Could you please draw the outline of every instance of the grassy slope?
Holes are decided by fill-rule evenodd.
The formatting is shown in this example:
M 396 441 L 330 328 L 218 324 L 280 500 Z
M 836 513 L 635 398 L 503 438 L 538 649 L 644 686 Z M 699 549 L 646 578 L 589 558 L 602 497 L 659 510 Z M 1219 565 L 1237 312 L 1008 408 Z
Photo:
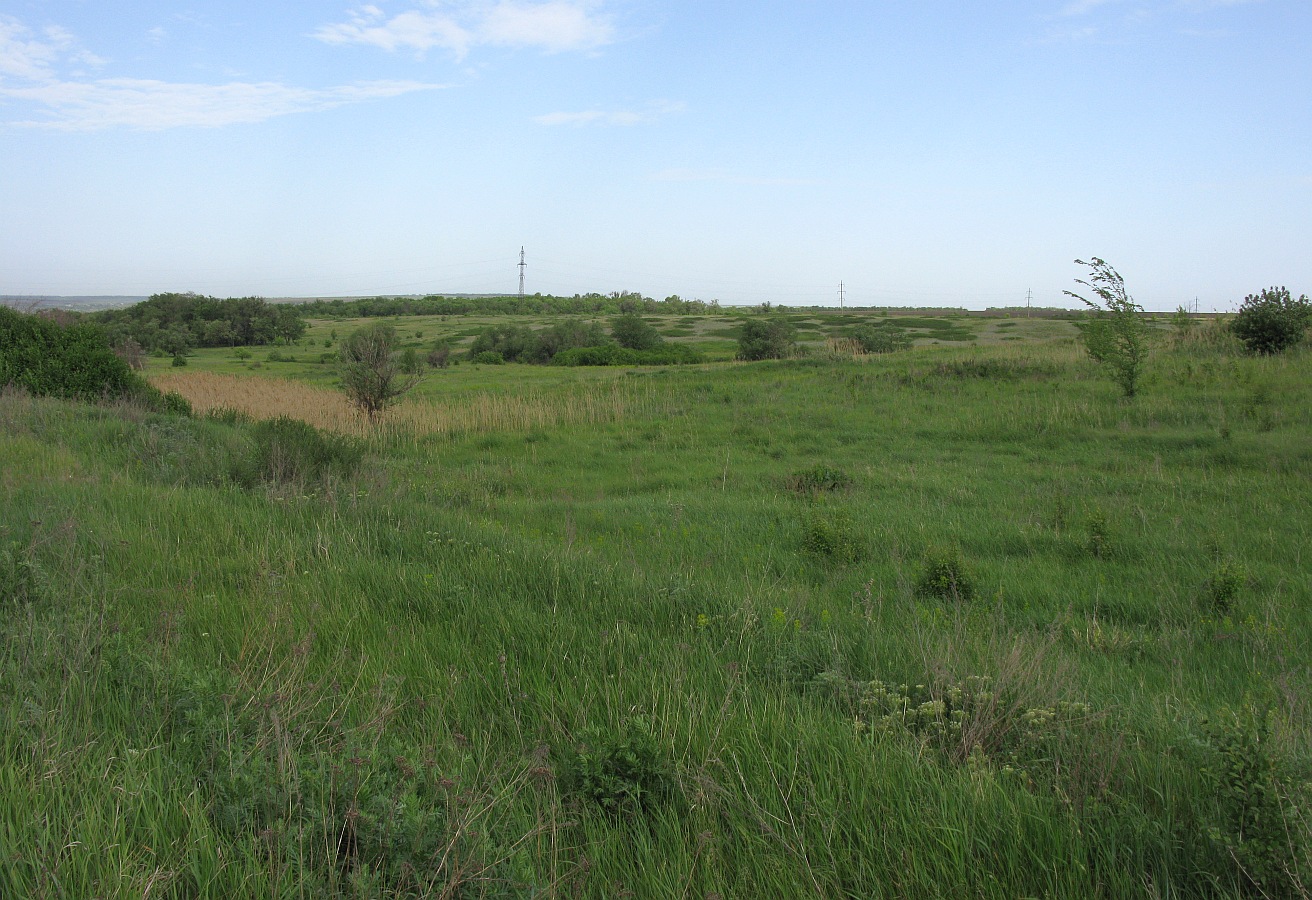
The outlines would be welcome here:
M 247 451 L 243 427 L 0 397 L 0 542 L 45 575 L 8 577 L 36 599 L 6 604 L 0 660 L 0 896 L 471 895 L 697 896 L 1225 896 L 1287 891 L 1307 883 L 1306 822 L 1254 824 L 1256 804 L 1217 789 L 1204 771 L 1242 753 L 1294 767 L 1279 785 L 1286 801 L 1306 774 L 1309 619 L 1309 357 L 1266 360 L 1159 352 L 1142 397 L 1127 405 L 1066 340 L 1038 344 L 1020 322 L 996 334 L 1028 339 L 974 350 L 928 347 L 867 363 L 793 362 L 618 373 L 462 365 L 425 382 L 426 403 L 479 392 L 576 391 L 580 381 L 611 380 L 645 401 L 614 420 L 383 441 L 354 481 L 251 492 L 221 484 L 228 462 Z M 976 589 L 971 602 L 919 594 L 925 557 L 940 550 L 961 558 Z M 851 476 L 849 488 L 807 496 L 789 489 L 790 477 L 820 464 Z M 652 789 L 648 804 L 609 814 L 586 796 L 637 783 Z M 601 786 L 574 754 L 581 744 L 629 751 Z M 1237 718 L 1261 710 L 1271 729 L 1255 752 Z M 1213 602 L 1220 566 L 1240 572 L 1230 610 Z M 958 729 L 920 704 L 955 700 L 966 715 Z M 315 364 L 272 364 L 269 370 L 322 379 Z M 222 370 L 231 354 L 214 351 L 192 363 Z M 876 680 L 907 698 L 902 707 L 870 685 Z

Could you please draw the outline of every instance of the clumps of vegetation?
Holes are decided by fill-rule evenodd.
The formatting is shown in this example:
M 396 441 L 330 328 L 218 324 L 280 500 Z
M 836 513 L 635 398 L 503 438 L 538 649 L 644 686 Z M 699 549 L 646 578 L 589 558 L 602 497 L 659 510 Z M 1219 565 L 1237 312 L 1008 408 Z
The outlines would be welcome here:
M 358 408 L 372 419 L 418 383 L 420 375 L 404 373 L 396 352 L 397 341 L 395 329 L 389 325 L 377 323 L 358 329 L 343 341 L 340 352 L 341 368 L 340 374 L 342 387 L 348 397 Z
M 829 670 L 816 679 L 817 686 L 854 710 L 859 731 L 871 741 L 906 736 L 916 739 L 949 760 L 973 766 L 992 765 L 1028 781 L 1053 765 L 1067 745 L 1076 743 L 1094 716 L 1089 704 L 1068 701 L 1032 706 L 1002 690 L 988 676 L 970 676 L 960 680 L 941 680 L 911 685 L 876 680 L 858 681 Z
M 1312 302 L 1304 294 L 1294 300 L 1286 287 L 1270 287 L 1262 290 L 1259 294 L 1246 296 L 1230 327 L 1233 332 L 1250 352 L 1262 355 L 1272 355 L 1280 353 L 1302 341 L 1312 323 Z
M 141 403 L 153 411 L 190 412 L 186 401 L 175 395 L 170 399 L 150 385 L 111 349 L 105 335 L 97 326 L 87 323 L 61 324 L 45 316 L 24 314 L 0 305 L 0 387 L 13 385 L 33 395 L 88 402 L 108 400 L 126 400 Z
M 912 340 L 905 329 L 887 319 L 882 319 L 875 323 L 857 326 L 850 333 L 851 338 L 855 340 L 863 352 L 881 354 L 906 349 L 912 346 Z
M 641 715 L 627 719 L 616 729 L 589 729 L 583 732 L 580 745 L 568 758 L 565 768 L 565 787 L 571 793 L 611 814 L 629 816 L 650 810 L 670 797 L 674 789 L 673 768 L 654 734 L 652 725 Z
M 684 345 L 665 343 L 655 348 L 647 350 L 633 350 L 614 344 L 592 347 L 573 348 L 556 354 L 551 361 L 551 365 L 568 366 L 665 365 L 678 365 L 702 362 L 704 358 L 693 349 Z
M 737 359 L 751 361 L 770 359 L 786 359 L 796 354 L 796 327 L 786 319 L 778 317 L 757 317 L 745 319 L 741 327 L 738 342 Z
M 1272 714 L 1247 706 L 1239 712 L 1225 711 L 1215 720 L 1202 723 L 1209 757 L 1201 772 L 1217 798 L 1219 819 L 1206 830 L 1211 842 L 1234 866 L 1248 894 L 1263 897 L 1306 897 L 1304 878 L 1312 874 L 1312 856 L 1306 843 L 1308 825 L 1304 819 L 1310 787 L 1289 776 L 1284 763 L 1276 751 L 1273 739 Z
M 664 344 L 664 340 L 655 327 L 636 314 L 627 314 L 611 320 L 611 335 L 619 346 L 636 351 L 651 351 Z
M 977 589 L 973 576 L 957 548 L 932 547 L 925 553 L 915 585 L 915 593 L 920 596 L 954 600 L 972 600 L 976 595 Z
M 47 586 L 46 574 L 30 548 L 12 541 L 7 547 L 0 547 L 0 612 L 9 604 L 28 604 L 41 599 L 45 594 Z
M 812 496 L 827 492 L 849 491 L 854 483 L 851 476 L 842 469 L 819 463 L 808 468 L 795 472 L 784 481 L 788 490 L 801 495 Z
M 319 481 L 330 476 L 348 477 L 356 471 L 363 455 L 362 448 L 348 437 L 323 432 L 300 420 L 283 416 L 256 423 L 250 430 L 253 446 L 251 454 L 236 467 L 235 477 L 238 482 L 249 485 L 261 482 L 272 484 L 307 483 Z
M 1089 555 L 1099 559 L 1108 558 L 1112 553 L 1112 549 L 1110 527 L 1107 515 L 1100 507 L 1094 507 L 1089 513 L 1086 523 L 1086 535 L 1085 548 Z
M 857 562 L 866 557 L 868 549 L 865 537 L 852 518 L 845 510 L 816 506 L 807 510 L 802 523 L 802 549 L 812 556 L 845 564 Z
M 1216 564 L 1204 586 L 1204 595 L 1210 611 L 1218 615 L 1228 615 L 1232 610 L 1243 589 L 1248 583 L 1250 576 L 1246 567 L 1241 563 L 1230 560 L 1222 560 Z
M 665 342 L 651 326 L 636 315 L 624 315 L 612 321 L 612 336 L 608 336 L 599 324 L 570 319 L 537 331 L 526 326 L 495 325 L 478 332 L 469 350 L 469 358 L 476 363 L 495 364 L 511 362 L 568 366 L 669 365 L 701 362 L 702 356 L 687 346 Z
M 161 293 L 128 307 L 95 313 L 89 318 L 102 326 L 114 346 L 129 340 L 147 350 L 176 355 L 198 347 L 216 347 L 240 345 L 263 345 L 294 342 L 303 336 L 307 328 L 300 306 L 289 304 L 271 304 L 259 297 L 220 299 L 189 293 Z
M 1092 270 L 1088 280 L 1076 279 L 1076 283 L 1087 287 L 1098 300 L 1092 300 L 1071 291 L 1063 291 L 1067 295 L 1084 303 L 1091 309 L 1091 317 L 1081 325 L 1081 336 L 1090 357 L 1110 370 L 1126 397 L 1134 397 L 1137 391 L 1149 350 L 1149 327 L 1143 318 L 1143 308 L 1133 300 L 1126 290 L 1123 278 L 1104 260 L 1094 257 L 1090 261 L 1076 260 L 1077 264 L 1087 266 Z

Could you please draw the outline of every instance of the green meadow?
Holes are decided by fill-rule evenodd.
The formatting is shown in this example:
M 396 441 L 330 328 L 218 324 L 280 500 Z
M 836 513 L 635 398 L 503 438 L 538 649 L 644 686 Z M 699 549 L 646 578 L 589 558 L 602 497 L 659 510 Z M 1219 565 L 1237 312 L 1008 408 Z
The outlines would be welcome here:
M 653 368 L 460 364 L 430 371 L 400 406 L 358 437 L 329 440 L 322 460 L 268 462 L 269 431 L 233 411 L 181 417 L 1 393 L 0 405 L 0 898 L 450 897 L 827 898 L 1306 898 L 1312 885 L 1312 356 L 1306 345 L 1276 357 L 1245 356 L 1210 323 L 1181 336 L 1159 327 L 1139 395 L 1129 401 L 1082 349 L 1069 319 L 902 315 L 912 348 L 863 358 L 834 351 L 831 340 L 869 314 L 790 310 L 808 356 L 785 361 L 733 362 L 738 315 L 650 318 L 666 338 L 695 346 L 707 363 Z M 362 320 L 316 320 L 297 347 L 198 350 L 183 368 L 152 358 L 150 376 L 257 376 L 332 390 L 336 347 Z M 387 319 L 418 352 L 449 340 L 457 358 L 490 316 Z M 473 411 L 426 431 L 387 418 L 422 409 Z M 478 413 L 508 398 L 535 403 L 536 419 Z

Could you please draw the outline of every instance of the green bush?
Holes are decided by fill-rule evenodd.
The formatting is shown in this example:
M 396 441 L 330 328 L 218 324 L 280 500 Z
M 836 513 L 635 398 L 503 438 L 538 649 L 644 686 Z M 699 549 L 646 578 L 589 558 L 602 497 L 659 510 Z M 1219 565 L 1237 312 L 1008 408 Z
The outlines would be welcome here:
M 260 482 L 275 484 L 312 482 L 333 474 L 344 477 L 354 474 L 364 453 L 357 443 L 343 436 L 327 434 L 300 420 L 283 416 L 257 423 L 251 430 L 253 445 L 251 452 L 234 473 L 235 480 L 248 485 Z
M 615 344 L 605 344 L 601 346 L 574 348 L 557 353 L 551 361 L 553 365 L 570 366 L 660 365 L 675 365 L 701 362 L 704 358 L 691 348 L 677 344 L 666 343 L 654 349 L 641 351 L 629 349 Z
M 0 305 L 0 386 L 15 385 L 34 395 L 95 402 L 105 399 L 144 399 L 148 404 L 158 396 L 112 349 L 99 327 L 89 324 L 75 324 L 64 326 L 41 316 L 22 314 Z
M 785 359 L 796 353 L 796 328 L 784 318 L 749 318 L 743 324 L 739 335 L 737 359 L 750 361 L 769 359 Z
M 664 342 L 658 331 L 641 317 L 635 314 L 628 314 L 611 320 L 611 335 L 621 347 L 639 351 L 656 349 Z
M 1238 313 L 1231 324 L 1231 329 L 1250 352 L 1265 355 L 1278 354 L 1302 341 L 1308 328 L 1312 323 L 1312 302 L 1304 295 L 1294 300 L 1286 287 L 1263 289 L 1259 294 L 1246 296 Z
M 44 596 L 47 584 L 46 575 L 29 549 L 17 543 L 12 543 L 7 547 L 0 548 L 0 612 L 8 603 L 23 604 L 34 602 Z
M 916 585 L 917 595 L 956 600 L 972 600 L 976 594 L 976 585 L 959 551 L 955 549 L 931 548 L 925 555 Z
M 813 508 L 808 511 L 803 521 L 802 549 L 812 555 L 842 563 L 850 563 L 858 561 L 866 556 L 866 543 L 862 534 L 850 516 L 844 510 Z
M 484 350 L 473 356 L 471 360 L 475 363 L 487 365 L 501 365 L 507 361 L 500 352 L 493 350 Z
M 821 464 L 817 464 L 807 469 L 800 470 L 787 478 L 785 484 L 789 490 L 799 494 L 812 495 L 824 492 L 836 492 L 849 490 L 853 483 L 852 477 L 842 469 Z
M 673 789 L 671 767 L 645 718 L 637 716 L 625 721 L 620 728 L 613 730 L 589 729 L 582 733 L 582 744 L 568 760 L 566 768 L 566 786 L 571 792 L 613 814 L 630 815 L 647 810 L 669 797 Z
M 866 353 L 887 353 L 909 348 L 912 342 L 903 329 L 891 323 L 882 322 L 878 324 L 864 324 L 852 330 L 851 336 Z
M 1270 716 L 1246 706 L 1241 712 L 1224 712 L 1216 721 L 1204 722 L 1205 740 L 1210 753 L 1201 773 L 1214 791 L 1220 813 L 1219 820 L 1207 829 L 1210 840 L 1232 864 L 1251 895 L 1263 897 L 1305 897 L 1298 879 L 1299 869 L 1307 865 L 1306 851 L 1307 823 L 1298 821 L 1300 803 L 1290 802 L 1300 787 L 1281 776 L 1284 767 L 1273 746 Z

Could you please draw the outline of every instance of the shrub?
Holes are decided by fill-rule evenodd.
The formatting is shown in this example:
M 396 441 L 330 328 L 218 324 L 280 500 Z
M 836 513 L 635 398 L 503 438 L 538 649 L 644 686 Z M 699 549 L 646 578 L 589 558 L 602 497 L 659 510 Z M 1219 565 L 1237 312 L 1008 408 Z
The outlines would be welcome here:
M 469 350 L 469 358 L 474 362 L 486 361 L 478 359 L 482 353 L 494 352 L 500 356 L 502 362 L 511 361 L 519 361 L 522 356 L 527 356 L 535 343 L 536 339 L 532 330 L 526 326 L 512 325 L 495 325 L 485 329 L 476 336 Z
M 842 563 L 852 563 L 866 557 L 866 546 L 864 537 L 848 514 L 841 510 L 816 508 L 809 510 L 803 521 L 802 549 L 813 556 L 826 558 Z
M 178 354 L 173 356 L 171 363 L 171 367 L 184 367 L 188 365 L 187 359 L 184 355 Z
M 738 343 L 737 359 L 744 360 L 783 359 L 792 356 L 796 350 L 796 328 L 786 320 L 781 318 L 749 318 L 742 325 Z
M 1217 614 L 1225 615 L 1231 612 L 1235 602 L 1249 578 L 1248 571 L 1242 564 L 1228 560 L 1217 563 L 1206 583 L 1205 592 L 1210 609 Z
M 867 324 L 859 326 L 850 333 L 865 353 L 887 353 L 909 348 L 912 342 L 904 330 L 890 323 L 882 323 L 878 325 Z
M 40 316 L 22 314 L 0 305 L 0 387 L 13 384 L 35 395 L 87 401 L 107 399 L 152 399 L 148 384 L 130 368 L 129 364 L 113 352 L 100 328 L 90 324 L 61 325 Z
M 426 362 L 431 367 L 444 369 L 450 366 L 452 349 L 449 342 L 444 341 L 437 344 L 426 356 Z
M 1071 291 L 1064 293 L 1086 304 L 1092 310 L 1092 317 L 1081 327 L 1081 337 L 1091 358 L 1110 369 L 1127 398 L 1135 396 L 1147 356 L 1149 343 L 1149 327 L 1142 318 L 1143 310 L 1127 293 L 1123 278 L 1104 260 L 1095 257 L 1088 261 L 1076 260 L 1077 264 L 1091 267 L 1090 280 L 1076 279 L 1077 283 L 1090 289 L 1099 300 L 1091 300 Z
M 24 604 L 33 602 L 41 598 L 45 593 L 47 581 L 44 571 L 35 559 L 30 550 L 17 543 L 11 543 L 8 547 L 0 548 L 0 612 L 9 603 Z
M 500 352 L 492 350 L 485 350 L 472 357 L 472 361 L 479 364 L 492 365 L 498 365 L 505 364 L 506 360 Z
M 569 761 L 567 767 L 568 784 L 574 793 L 613 814 L 631 814 L 649 809 L 672 793 L 671 768 L 652 732 L 652 728 L 645 718 L 637 716 L 626 720 L 620 728 L 613 731 L 590 729 L 583 733 L 583 742 Z
M 654 349 L 642 351 L 628 349 L 615 344 L 568 349 L 559 353 L 552 359 L 552 365 L 573 366 L 654 365 L 673 365 L 702 362 L 702 356 L 690 348 L 679 344 L 666 343 Z
M 619 316 L 611 321 L 611 335 L 620 346 L 634 350 L 649 350 L 657 348 L 664 342 L 658 331 L 641 317 L 634 314 Z
M 234 474 L 237 481 L 250 485 L 261 481 L 274 484 L 311 482 L 332 474 L 348 476 L 356 470 L 363 454 L 359 446 L 348 438 L 321 432 L 303 421 L 284 416 L 257 423 L 250 431 L 254 445 L 250 454 Z
M 1304 295 L 1294 300 L 1286 287 L 1263 289 L 1259 294 L 1246 296 L 1238 313 L 1231 324 L 1231 329 L 1250 352 L 1265 355 L 1277 354 L 1300 342 L 1312 321 L 1312 302 Z
M 1204 722 L 1204 733 L 1210 755 L 1201 772 L 1216 794 L 1220 815 L 1219 821 L 1208 829 L 1210 840 L 1234 866 L 1254 897 L 1306 897 L 1295 880 L 1301 863 L 1295 855 L 1307 852 L 1302 847 L 1307 835 L 1307 824 L 1298 822 L 1296 808 L 1287 817 L 1281 795 L 1286 790 L 1281 770 L 1283 766 L 1274 749 L 1269 715 L 1247 707 L 1240 712 L 1225 712 L 1216 722 Z
M 341 382 L 343 390 L 355 405 L 372 419 L 379 413 L 418 383 L 419 376 L 413 374 L 403 377 L 394 354 L 397 334 L 392 326 L 379 323 L 363 327 L 352 333 L 343 343 L 341 349 Z
M 971 600 L 976 594 L 976 586 L 958 549 L 931 548 L 926 554 L 922 562 L 922 568 L 916 584 L 917 595 L 957 600 Z
M 786 480 L 787 488 L 795 493 L 813 495 L 822 492 L 832 492 L 848 490 L 853 484 L 853 478 L 843 470 L 822 464 L 817 464 L 809 468 L 796 472 Z

